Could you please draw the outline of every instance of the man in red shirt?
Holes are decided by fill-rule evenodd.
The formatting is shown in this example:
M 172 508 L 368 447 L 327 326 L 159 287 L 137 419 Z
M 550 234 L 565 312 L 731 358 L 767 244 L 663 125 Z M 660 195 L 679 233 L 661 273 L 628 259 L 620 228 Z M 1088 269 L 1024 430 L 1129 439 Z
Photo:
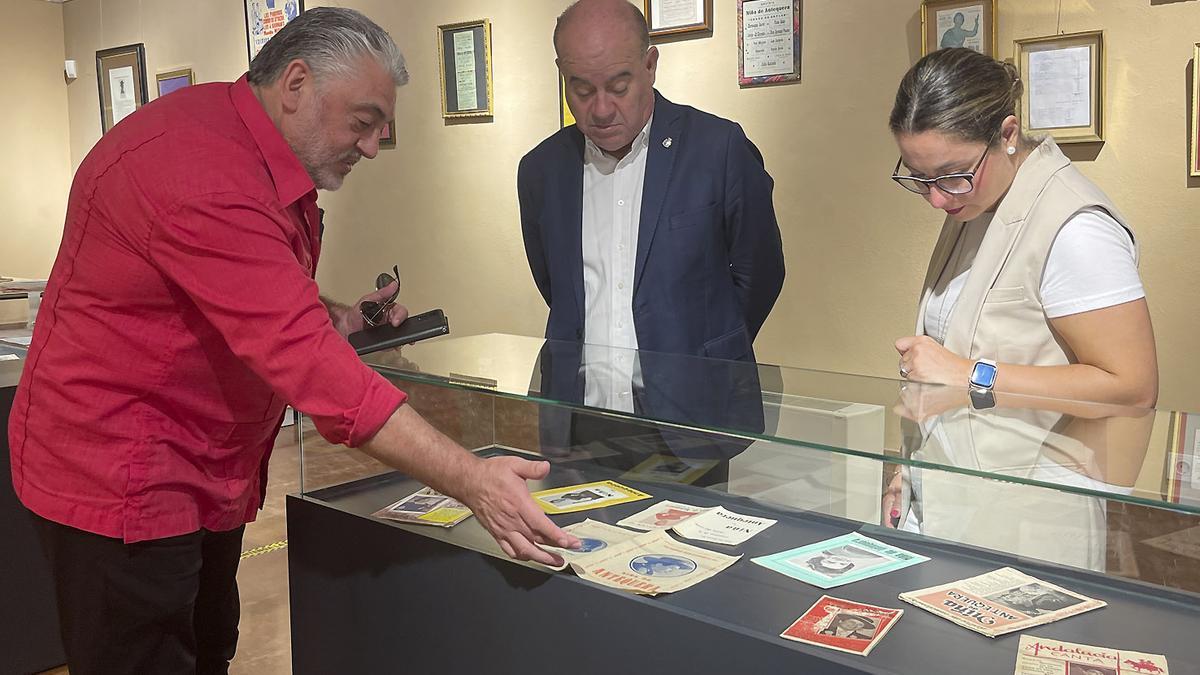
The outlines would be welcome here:
M 240 81 L 193 86 L 147 105 L 109 131 L 82 162 L 72 186 L 63 239 L 46 291 L 9 426 L 14 487 L 23 504 L 31 511 L 55 578 L 64 641 L 72 674 L 226 672 L 237 642 L 238 600 L 235 577 L 244 523 L 253 520 L 265 487 L 267 459 L 287 403 L 308 414 L 326 439 L 356 447 L 468 505 L 509 556 L 555 564 L 562 561 L 534 544 L 577 546 L 577 540 L 557 529 L 531 500 L 524 480 L 544 477 L 549 465 L 511 458 L 479 459 L 436 431 L 406 405 L 404 395 L 358 359 L 344 336 L 364 325 L 359 309 L 321 300 L 314 278 L 322 234 L 315 189 L 337 189 L 358 159 L 375 157 L 382 128 L 393 117 L 396 88 L 407 80 L 403 58 L 386 32 L 352 9 L 317 8 L 292 21 L 266 45 Z M 397 325 L 407 313 L 397 306 L 388 319 Z M 395 289 L 387 288 L 362 300 L 379 300 Z

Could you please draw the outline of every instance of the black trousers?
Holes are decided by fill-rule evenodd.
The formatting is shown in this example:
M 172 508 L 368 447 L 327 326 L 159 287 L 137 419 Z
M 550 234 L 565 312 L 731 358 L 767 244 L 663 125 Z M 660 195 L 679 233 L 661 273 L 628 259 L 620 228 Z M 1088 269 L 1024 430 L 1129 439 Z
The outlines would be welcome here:
M 62 525 L 31 514 L 54 578 L 62 637 L 71 675 L 154 673 L 226 673 L 236 648 L 240 610 L 236 579 L 244 526 L 227 532 L 201 531 L 174 537 L 131 544 Z

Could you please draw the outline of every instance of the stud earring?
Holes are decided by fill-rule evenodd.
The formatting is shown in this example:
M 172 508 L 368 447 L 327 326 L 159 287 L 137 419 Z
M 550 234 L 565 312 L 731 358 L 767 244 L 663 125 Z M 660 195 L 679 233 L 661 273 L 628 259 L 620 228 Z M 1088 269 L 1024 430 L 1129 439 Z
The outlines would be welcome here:
M 1016 150 L 1015 146 L 1009 146 L 1006 151 L 1008 155 L 1015 155 L 1015 154 L 1017 150 Z

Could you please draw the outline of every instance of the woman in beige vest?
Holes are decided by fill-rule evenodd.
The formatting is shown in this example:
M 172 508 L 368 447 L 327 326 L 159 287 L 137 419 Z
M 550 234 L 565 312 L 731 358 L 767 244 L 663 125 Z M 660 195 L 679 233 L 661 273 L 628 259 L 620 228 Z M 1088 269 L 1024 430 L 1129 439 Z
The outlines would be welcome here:
M 1022 86 L 1014 68 L 965 48 L 939 50 L 921 59 L 903 78 L 889 122 L 901 155 L 892 179 L 947 214 L 927 272 L 914 335 L 896 340 L 902 376 L 914 381 L 979 387 L 978 376 L 992 366 L 997 391 L 1152 407 L 1157 400 L 1158 378 L 1153 330 L 1137 267 L 1137 248 L 1131 229 L 1106 195 L 1075 168 L 1050 138 L 1038 143 L 1022 137 L 1017 112 Z

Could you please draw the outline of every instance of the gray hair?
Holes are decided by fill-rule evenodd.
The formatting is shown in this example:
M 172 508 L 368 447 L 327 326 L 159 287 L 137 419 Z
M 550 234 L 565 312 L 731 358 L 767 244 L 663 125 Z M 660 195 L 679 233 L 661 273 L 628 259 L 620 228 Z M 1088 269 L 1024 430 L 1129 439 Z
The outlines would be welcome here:
M 630 30 L 638 38 L 642 52 L 648 51 L 650 44 L 650 36 L 647 21 L 641 10 L 628 1 L 621 3 L 627 11 L 626 16 Z M 576 12 L 578 7 L 582 4 L 581 0 L 577 0 L 568 7 L 557 19 L 552 40 L 557 54 L 559 50 L 558 40 L 561 30 L 571 19 Z
M 247 81 L 255 85 L 269 85 L 278 79 L 288 64 L 297 59 L 304 61 L 318 78 L 330 76 L 347 77 L 353 74 L 352 62 L 364 56 L 371 56 L 389 71 L 396 85 L 403 86 L 409 78 L 404 57 L 388 33 L 360 12 L 347 8 L 318 7 L 306 11 L 290 22 L 266 43 L 250 65 Z

